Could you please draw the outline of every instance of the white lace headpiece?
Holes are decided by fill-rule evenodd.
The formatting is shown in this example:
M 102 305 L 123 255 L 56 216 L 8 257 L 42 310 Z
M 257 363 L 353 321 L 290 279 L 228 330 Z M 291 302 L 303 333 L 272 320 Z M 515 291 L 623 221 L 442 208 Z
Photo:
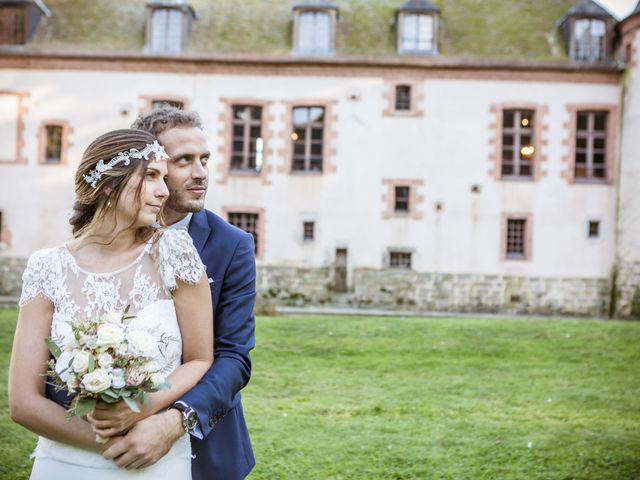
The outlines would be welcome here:
M 156 161 L 171 159 L 166 153 L 164 147 L 155 140 L 153 144 L 147 144 L 145 148 L 141 150 L 133 148 L 128 151 L 120 152 L 107 163 L 105 165 L 104 160 L 99 160 L 94 169 L 89 171 L 89 174 L 83 176 L 84 180 L 91 185 L 92 188 L 96 188 L 96 184 L 101 178 L 103 173 L 113 168 L 119 163 L 123 163 L 128 166 L 131 158 L 148 160 L 151 153 L 153 153 Z

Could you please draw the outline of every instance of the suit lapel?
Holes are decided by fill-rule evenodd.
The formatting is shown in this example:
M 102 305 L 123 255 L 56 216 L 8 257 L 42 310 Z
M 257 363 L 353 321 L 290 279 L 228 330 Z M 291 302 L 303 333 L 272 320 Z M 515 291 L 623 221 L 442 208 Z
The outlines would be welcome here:
M 188 231 L 200 256 L 202 256 L 202 250 L 212 231 L 208 223 L 205 210 L 204 209 L 199 212 L 193 214 Z

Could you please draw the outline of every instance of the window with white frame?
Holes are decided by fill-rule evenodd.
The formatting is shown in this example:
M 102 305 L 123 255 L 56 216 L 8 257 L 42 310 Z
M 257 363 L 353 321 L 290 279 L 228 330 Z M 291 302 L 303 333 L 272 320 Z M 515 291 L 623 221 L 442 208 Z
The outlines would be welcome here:
M 606 25 L 604 20 L 598 19 L 576 19 L 574 25 L 572 56 L 572 60 L 580 62 L 597 63 L 606 60 Z
M 185 15 L 180 9 L 174 8 L 155 8 L 151 14 L 151 28 L 149 45 L 149 49 L 154 52 L 158 52 L 177 53 L 182 51 L 185 43 Z
M 400 35 L 398 48 L 400 53 L 407 53 L 428 54 L 436 52 L 435 25 L 435 16 L 430 14 L 409 13 L 405 13 L 400 16 Z
M 307 10 L 298 13 L 297 24 L 296 53 L 303 55 L 329 55 L 333 53 L 333 17 L 332 12 L 321 10 Z

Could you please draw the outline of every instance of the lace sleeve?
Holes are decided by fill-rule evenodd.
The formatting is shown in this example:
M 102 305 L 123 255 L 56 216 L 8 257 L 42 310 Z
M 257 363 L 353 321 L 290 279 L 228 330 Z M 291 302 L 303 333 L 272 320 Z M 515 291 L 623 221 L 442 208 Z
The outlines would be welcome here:
M 18 306 L 22 307 L 38 296 L 42 296 L 56 304 L 56 298 L 57 284 L 60 279 L 56 273 L 55 262 L 55 254 L 53 249 L 40 250 L 31 255 L 28 261 L 27 266 L 22 276 L 22 291 Z
M 197 284 L 206 270 L 193 243 L 191 238 L 186 230 L 180 229 L 169 229 L 164 231 L 158 241 L 159 251 L 159 263 L 162 280 L 166 288 L 171 291 L 177 288 L 177 280 L 190 284 Z

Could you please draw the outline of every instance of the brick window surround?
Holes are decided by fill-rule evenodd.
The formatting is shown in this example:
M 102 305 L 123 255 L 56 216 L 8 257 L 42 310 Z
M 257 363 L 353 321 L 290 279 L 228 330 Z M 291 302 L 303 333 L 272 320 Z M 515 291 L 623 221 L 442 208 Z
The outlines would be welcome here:
M 565 135 L 562 142 L 566 154 L 561 158 L 564 166 L 561 176 L 570 184 L 605 184 L 610 185 L 614 183 L 615 177 L 617 146 L 618 124 L 618 106 L 610 104 L 588 104 L 572 104 L 566 105 L 567 116 L 567 120 L 564 124 L 564 131 Z M 576 135 L 577 127 L 577 113 L 584 111 L 596 111 L 607 112 L 606 149 L 606 178 L 602 179 L 591 179 L 575 178 Z
M 532 258 L 532 244 L 533 218 L 530 213 L 503 213 L 501 223 L 500 259 L 503 261 L 530 261 Z M 524 236 L 523 240 L 524 244 L 524 254 L 520 257 L 510 257 L 507 253 L 507 244 L 509 231 L 508 227 L 510 220 L 517 220 L 524 221 Z
M 337 18 L 338 14 L 337 9 L 332 7 L 323 8 L 321 7 L 294 7 L 293 16 L 292 38 L 293 52 L 298 55 L 305 56 L 329 56 L 334 54 L 336 45 Z M 300 41 L 301 17 L 305 14 L 324 14 L 328 15 L 329 25 L 329 40 L 327 50 L 314 52 L 315 51 L 304 51 Z
M 384 116 L 401 117 L 422 117 L 424 113 L 422 107 L 424 100 L 422 82 L 418 80 L 398 78 L 392 79 L 385 79 L 383 87 L 383 98 L 385 102 L 383 113 Z M 405 110 L 396 110 L 396 94 L 398 86 L 406 86 L 410 87 L 410 108 Z
M 24 119 L 27 112 L 26 99 L 31 94 L 24 92 L 15 92 L 3 90 L 0 90 L 0 97 L 15 97 L 16 107 L 15 127 L 16 133 L 16 137 L 15 144 L 16 148 L 13 157 L 7 158 L 0 158 L 0 164 L 5 164 L 9 163 L 14 164 L 27 164 L 27 158 L 23 154 L 23 149 L 25 145 L 24 138 L 24 134 L 25 126 Z
M 493 179 L 505 181 L 537 181 L 548 173 L 542 170 L 543 163 L 548 160 L 546 152 L 548 144 L 548 124 L 545 119 L 548 114 L 548 106 L 527 102 L 506 102 L 492 104 L 490 110 L 492 121 L 489 126 L 490 136 L 490 166 L 489 174 Z M 532 176 L 502 175 L 503 125 L 503 115 L 505 110 L 528 110 L 533 112 L 533 145 L 534 151 L 532 161 Z
M 284 129 L 281 134 L 284 140 L 282 149 L 278 151 L 279 156 L 285 160 L 278 169 L 278 173 L 288 174 L 295 176 L 301 175 L 312 176 L 318 176 L 337 172 L 337 167 L 333 162 L 337 155 L 337 151 L 335 146 L 338 133 L 337 126 L 338 117 L 335 113 L 335 107 L 338 101 L 323 99 L 308 99 L 284 102 L 285 106 Z M 313 107 L 324 107 L 323 151 L 322 164 L 322 171 L 293 171 L 293 141 L 291 137 L 293 130 L 293 109 L 297 107 Z
M 382 219 L 401 218 L 406 218 L 414 220 L 420 220 L 424 217 L 420 207 L 424 200 L 424 196 L 418 194 L 418 188 L 422 187 L 424 183 L 422 179 L 383 179 L 382 182 L 385 193 L 381 197 L 383 204 Z M 396 211 L 396 187 L 409 187 L 409 207 L 408 211 Z
M 220 98 L 223 108 L 218 118 L 218 124 L 220 128 L 218 138 L 222 140 L 218 147 L 218 155 L 217 168 L 218 176 L 217 183 L 226 184 L 230 178 L 258 179 L 265 185 L 271 184 L 269 177 L 274 168 L 272 164 L 274 156 L 273 142 L 274 134 L 272 128 L 275 123 L 275 117 L 270 113 L 273 102 L 261 99 L 251 98 Z M 263 144 L 262 166 L 260 171 L 244 171 L 231 169 L 231 159 L 233 136 L 233 107 L 238 105 L 256 106 L 262 108 L 261 129 Z
M 43 120 L 38 131 L 38 143 L 39 147 L 38 152 L 38 163 L 45 165 L 66 165 L 68 162 L 68 151 L 71 144 L 69 140 L 70 136 L 73 132 L 73 130 L 69 125 L 68 121 L 57 119 L 51 119 L 49 120 Z M 61 143 L 60 160 L 56 162 L 47 161 L 46 154 L 48 136 L 47 127 L 51 127 L 49 126 L 58 127 L 62 129 Z
M 257 260 L 263 260 L 265 252 L 265 212 L 264 208 L 240 206 L 223 206 L 222 210 L 224 214 L 224 218 L 229 222 L 230 214 L 252 214 L 257 215 L 257 228 L 256 257 Z
M 187 98 L 183 96 L 172 94 L 154 94 L 152 95 L 140 95 L 141 107 L 141 113 L 144 114 L 149 113 L 152 109 L 153 102 L 160 101 L 165 101 L 170 102 L 179 103 L 183 105 L 182 110 L 189 110 L 189 102 Z
M 640 34 L 640 16 L 634 16 L 627 20 L 626 20 L 619 24 L 621 41 L 621 52 L 623 52 L 625 63 L 627 67 L 634 68 L 637 66 L 638 50 L 637 52 L 638 37 Z

